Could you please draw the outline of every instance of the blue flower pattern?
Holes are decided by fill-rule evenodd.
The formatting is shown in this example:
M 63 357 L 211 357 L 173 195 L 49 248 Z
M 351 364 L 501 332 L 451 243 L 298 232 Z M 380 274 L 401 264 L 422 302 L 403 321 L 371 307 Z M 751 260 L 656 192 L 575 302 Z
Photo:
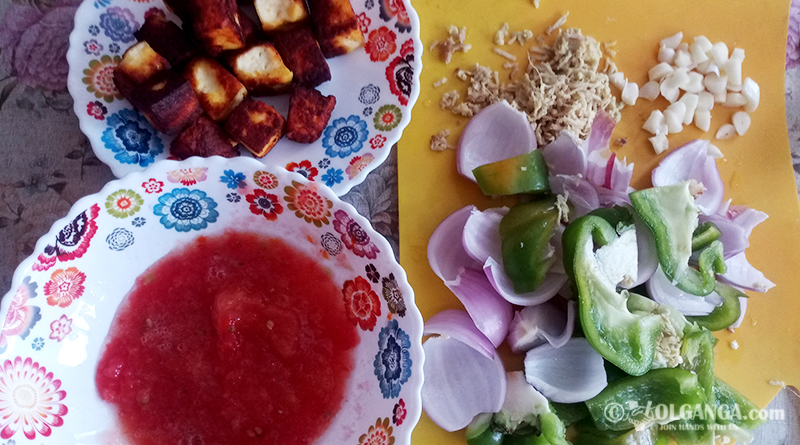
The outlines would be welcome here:
M 362 149 L 369 135 L 366 122 L 356 115 L 351 115 L 347 119 L 343 118 L 336 119 L 325 129 L 322 139 L 322 144 L 326 151 L 327 156 L 345 158 L 352 153 L 356 153 Z
M 134 236 L 132 232 L 126 229 L 122 228 L 115 228 L 112 233 L 107 236 L 106 241 L 110 249 L 116 251 L 121 251 L 132 245 L 134 242 Z
M 223 176 L 220 176 L 220 181 L 225 184 L 226 184 L 228 188 L 233 189 L 242 188 L 246 187 L 246 177 L 242 172 L 237 173 L 232 170 L 225 170 Z
M 135 111 L 128 109 L 124 109 L 107 117 L 108 126 L 101 137 L 105 147 L 115 153 L 115 159 L 125 164 L 137 164 L 143 167 L 150 165 L 163 150 L 163 143 L 157 133 L 145 118 Z
M 379 350 L 374 359 L 374 373 L 378 379 L 383 398 L 394 398 L 399 397 L 402 385 L 408 381 L 412 372 L 412 361 L 410 357 L 410 350 L 411 344 L 409 336 L 399 326 L 397 320 L 391 320 L 386 327 L 381 329 L 378 342 Z
M 343 179 L 343 170 L 340 169 L 330 168 L 326 173 L 321 176 L 321 180 L 325 182 L 326 186 L 331 187 L 336 184 L 341 183 Z
M 126 8 L 113 7 L 108 9 L 100 15 L 100 26 L 104 31 L 105 35 L 109 37 L 112 41 L 126 43 L 133 42 L 135 39 L 134 32 L 139 28 L 139 24 L 133 18 L 132 12 Z
M 324 169 L 330 166 L 330 159 L 328 158 L 323 158 L 318 162 L 318 166 L 320 169 Z
M 44 339 L 41 337 L 36 337 L 32 342 L 32 348 L 37 351 L 40 351 L 44 346 Z
M 99 34 L 100 30 L 98 26 L 94 25 L 90 25 L 88 29 L 88 31 L 92 36 L 96 36 Z
M 146 219 L 142 217 L 137 217 L 132 220 L 132 225 L 135 227 L 141 227 L 145 225 L 146 223 Z
M 110 4 L 112 0 L 95 0 L 93 4 L 96 9 L 100 9 L 101 7 L 105 7 L 109 5 Z
M 241 201 L 241 197 L 239 194 L 235 193 L 228 193 L 226 196 L 226 198 L 229 202 L 236 203 L 240 202 Z
M 216 222 L 220 212 L 216 211 L 217 203 L 204 192 L 200 190 L 191 190 L 187 188 L 176 188 L 172 192 L 161 195 L 158 200 L 159 204 L 154 205 L 154 215 L 161 216 L 160 222 L 167 229 L 174 229 L 180 232 L 188 232 L 192 230 L 200 230 L 206 228 L 208 224 Z
M 108 48 L 111 52 L 111 53 L 116 54 L 120 52 L 120 45 L 116 43 L 111 43 Z

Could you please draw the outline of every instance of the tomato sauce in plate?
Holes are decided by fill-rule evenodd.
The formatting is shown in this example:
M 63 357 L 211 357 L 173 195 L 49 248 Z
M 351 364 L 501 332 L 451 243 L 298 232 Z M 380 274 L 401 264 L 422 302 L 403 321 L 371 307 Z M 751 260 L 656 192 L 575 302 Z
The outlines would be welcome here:
M 122 429 L 135 445 L 310 444 L 326 430 L 340 408 L 354 363 L 353 352 L 360 339 L 355 327 L 345 316 L 340 289 L 327 271 L 314 260 L 280 240 L 247 233 L 230 232 L 216 237 L 201 237 L 183 249 L 171 253 L 144 272 L 118 310 L 94 379 L 100 396 L 116 408 Z

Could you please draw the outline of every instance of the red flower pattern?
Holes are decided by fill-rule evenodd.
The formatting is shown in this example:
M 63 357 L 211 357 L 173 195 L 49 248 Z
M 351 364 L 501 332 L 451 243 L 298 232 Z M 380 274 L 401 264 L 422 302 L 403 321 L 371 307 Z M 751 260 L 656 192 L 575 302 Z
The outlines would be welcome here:
M 398 426 L 402 425 L 402 424 L 405 419 L 407 412 L 404 401 L 403 399 L 400 399 L 398 403 L 394 407 L 392 420 L 394 424 Z
M 64 308 L 68 307 L 74 300 L 82 296 L 84 289 L 83 284 L 87 276 L 74 267 L 65 269 L 59 269 L 53 272 L 51 276 L 51 280 L 44 285 L 43 289 L 49 305 Z
M 370 60 L 374 62 L 382 62 L 387 60 L 397 49 L 396 38 L 396 34 L 385 26 L 370 32 L 365 47 L 366 52 L 370 55 Z
M 359 24 L 361 32 L 365 34 L 368 32 L 369 25 L 371 24 L 371 19 L 367 16 L 365 12 L 361 12 L 357 17 Z
M 161 193 L 163 190 L 164 183 L 155 179 L 156 178 L 151 178 L 147 181 L 142 183 L 142 187 L 144 188 L 146 193 L 150 194 L 155 193 Z
M 287 164 L 286 169 L 289 171 L 296 172 L 304 176 L 309 180 L 313 181 L 318 174 L 318 169 L 312 166 L 311 162 L 308 160 L 304 160 L 299 163 L 293 162 Z
M 95 101 L 87 104 L 87 113 L 91 116 L 98 120 L 104 120 L 106 115 L 108 111 L 106 107 L 99 101 Z
M 373 150 L 374 149 L 382 148 L 387 139 L 387 138 L 379 134 L 371 139 L 370 140 L 370 144 Z
M 377 294 L 372 290 L 369 282 L 358 275 L 354 280 L 349 280 L 344 283 L 343 290 L 343 298 L 346 309 L 346 314 L 349 320 L 357 324 L 363 330 L 368 330 L 372 331 L 376 324 L 377 318 L 381 315 L 380 302 Z
M 401 47 L 399 56 L 394 58 L 386 68 L 385 72 L 392 94 L 398 97 L 400 105 L 407 106 L 413 85 L 414 71 L 414 63 L 415 57 L 414 52 L 413 41 L 408 39 Z
M 256 215 L 263 215 L 267 220 L 274 221 L 278 218 L 276 217 L 283 212 L 283 206 L 279 203 L 276 195 L 272 194 L 267 194 L 263 189 L 255 189 L 253 193 L 246 195 L 246 200 L 250 205 L 250 212 Z

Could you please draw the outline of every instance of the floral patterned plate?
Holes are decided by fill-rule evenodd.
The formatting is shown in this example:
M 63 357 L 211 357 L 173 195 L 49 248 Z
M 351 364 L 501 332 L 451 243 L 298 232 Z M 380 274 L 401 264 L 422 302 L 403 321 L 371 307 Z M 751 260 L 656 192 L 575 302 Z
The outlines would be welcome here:
M 410 444 L 411 431 L 420 418 L 423 352 L 421 347 L 422 319 L 404 271 L 396 262 L 390 246 L 353 207 L 339 200 L 329 188 L 280 167 L 268 166 L 249 158 L 216 158 L 161 162 L 108 184 L 97 194 L 80 199 L 65 218 L 56 222 L 50 232 L 38 241 L 35 251 L 15 272 L 12 289 L 1 302 L 0 320 L 5 320 L 0 333 L 0 440 L 11 443 L 82 444 L 118 443 L 113 408 L 100 400 L 93 380 L 104 340 L 119 305 L 140 274 L 168 252 L 201 236 L 218 234 L 230 228 L 282 238 L 329 269 L 342 290 L 342 305 L 362 338 L 355 352 L 356 367 L 350 377 L 342 408 L 318 444 L 389 445 Z
M 341 196 L 363 181 L 367 174 L 385 161 L 410 119 L 411 109 L 418 98 L 422 48 L 417 14 L 405 0 L 351 0 L 367 44 L 349 55 L 328 59 L 333 79 L 318 88 L 323 94 L 336 96 L 337 103 L 328 126 L 320 139 L 311 144 L 299 144 L 284 138 L 263 159 L 265 164 L 280 165 L 304 175 L 310 180 L 325 183 Z M 70 36 L 68 86 L 83 133 L 88 137 L 98 158 L 109 166 L 117 178 L 133 171 L 139 171 L 158 160 L 167 158 L 172 137 L 157 133 L 117 90 L 112 79 L 113 71 L 127 48 L 137 42 L 133 34 L 143 23 L 147 14 L 165 14 L 180 24 L 178 19 L 167 11 L 161 0 L 84 0 L 75 15 L 75 27 Z M 263 98 L 285 116 L 288 110 L 288 96 Z M 253 157 L 247 150 L 242 150 L 243 155 Z

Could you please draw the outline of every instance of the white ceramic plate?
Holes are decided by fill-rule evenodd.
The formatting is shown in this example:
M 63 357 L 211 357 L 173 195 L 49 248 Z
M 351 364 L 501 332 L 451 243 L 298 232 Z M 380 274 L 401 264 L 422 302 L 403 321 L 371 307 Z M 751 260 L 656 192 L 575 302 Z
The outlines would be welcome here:
M 395 260 L 390 246 L 351 205 L 342 202 L 326 187 L 305 180 L 302 176 L 246 158 L 226 159 L 215 157 L 207 159 L 193 158 L 183 162 L 165 161 L 107 184 L 99 193 L 82 199 L 38 241 L 34 253 L 15 271 L 12 290 L 2 300 L 0 320 L 5 320 L 0 335 L 0 440 L 41 444 L 109 444 L 118 433 L 113 408 L 99 398 L 94 381 L 97 362 L 117 307 L 132 287 L 136 278 L 160 257 L 200 236 L 215 235 L 232 228 L 280 238 L 327 267 L 343 290 L 343 304 L 348 311 L 348 294 L 362 293 L 360 303 L 371 302 L 372 311 L 350 313 L 361 338 L 354 355 L 356 366 L 348 381 L 343 407 L 318 443 L 341 445 L 365 443 L 378 445 L 409 444 L 411 432 L 421 413 L 420 389 L 422 384 L 422 319 L 404 271 Z M 362 435 L 376 438 L 373 442 L 359 442 Z M 402 351 L 395 357 L 386 350 Z M 383 433 L 387 441 L 376 440 Z
M 344 56 L 328 59 L 333 79 L 317 87 L 323 94 L 336 96 L 337 103 L 328 126 L 320 139 L 311 144 L 299 144 L 284 138 L 261 160 L 266 164 L 282 166 L 330 186 L 339 197 L 364 180 L 367 174 L 385 161 L 393 144 L 397 142 L 410 119 L 411 110 L 418 97 L 422 47 L 419 35 L 419 18 L 407 0 L 351 0 L 366 40 L 366 46 Z M 156 132 L 119 93 L 113 83 L 113 70 L 127 48 L 136 42 L 133 34 L 144 22 L 145 14 L 164 13 L 179 24 L 179 19 L 167 11 L 161 0 L 84 0 L 77 12 L 67 57 L 69 65 L 68 88 L 74 100 L 74 110 L 79 119 L 81 129 L 88 138 L 98 158 L 110 167 L 117 177 L 143 169 L 157 160 L 168 158 L 172 137 Z M 264 99 L 285 116 L 288 110 L 288 95 Z M 247 150 L 241 150 L 244 156 L 253 157 Z

